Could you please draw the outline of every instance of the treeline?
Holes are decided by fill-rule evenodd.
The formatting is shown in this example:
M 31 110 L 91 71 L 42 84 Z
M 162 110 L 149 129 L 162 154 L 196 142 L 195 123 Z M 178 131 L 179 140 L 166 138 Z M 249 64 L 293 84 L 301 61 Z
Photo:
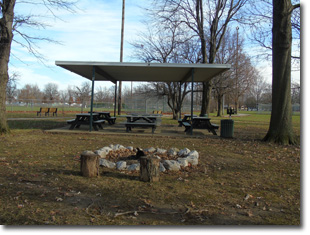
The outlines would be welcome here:
M 85 82 L 78 86 L 69 86 L 64 90 L 60 90 L 57 84 L 53 83 L 47 83 L 42 90 L 35 84 L 26 84 L 21 89 L 17 89 L 17 82 L 19 79 L 19 74 L 14 74 L 10 78 L 7 87 L 7 104 L 22 102 L 29 105 L 31 102 L 44 103 L 59 103 L 69 105 L 69 106 L 78 104 L 84 108 L 91 98 L 91 82 Z M 179 86 L 179 84 L 161 83 L 149 82 L 151 83 L 141 83 L 137 84 L 132 88 L 125 86 L 122 90 L 123 103 L 125 103 L 133 98 L 144 100 L 149 98 L 162 99 L 166 100 L 173 114 L 177 115 L 173 108 L 178 105 L 172 103 L 177 101 L 173 97 L 178 96 L 179 87 L 171 87 L 174 85 Z M 239 109 L 256 109 L 259 104 L 270 104 L 272 93 L 271 84 L 264 81 L 259 77 L 259 79 L 255 79 L 251 83 L 239 98 Z M 227 80 L 226 88 L 221 85 L 212 91 L 211 112 L 217 111 L 220 116 L 223 108 L 220 104 L 225 104 L 225 108 L 230 106 L 234 106 L 235 92 L 232 88 L 233 84 L 229 84 Z M 97 103 L 113 104 L 115 99 L 115 90 L 114 86 L 109 87 L 95 86 L 94 101 Z M 202 88 L 200 83 L 194 83 L 194 104 L 201 107 Z M 300 103 L 300 87 L 297 83 L 292 85 L 292 103 Z M 187 84 L 183 84 L 184 97 L 182 99 L 182 104 L 185 102 L 190 103 L 190 94 L 191 87 Z M 216 89 L 225 89 L 226 92 L 220 91 Z M 234 79 L 231 79 L 230 83 L 234 83 Z M 223 80 L 219 78 L 218 82 Z

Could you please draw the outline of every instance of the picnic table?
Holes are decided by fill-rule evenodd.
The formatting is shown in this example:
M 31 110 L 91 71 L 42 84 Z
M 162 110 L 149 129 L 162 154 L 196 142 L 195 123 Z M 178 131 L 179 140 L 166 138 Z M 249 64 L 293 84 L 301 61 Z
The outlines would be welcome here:
M 212 119 L 205 117 L 193 117 L 193 120 L 190 122 L 182 122 L 182 124 L 185 128 L 185 132 L 188 133 L 191 131 L 191 127 L 193 129 L 207 129 L 208 131 L 213 133 L 213 135 L 217 135 L 217 134 L 215 130 L 219 128 L 219 126 L 211 123 L 210 120 Z
M 152 133 L 154 133 L 156 129 L 156 127 L 160 125 L 161 120 L 160 116 L 148 115 L 123 115 L 120 117 L 126 117 L 126 122 L 121 124 L 124 124 L 126 128 L 126 132 L 129 132 L 133 130 L 131 129 L 135 127 L 139 127 L 143 128 L 148 127 L 152 128 Z
M 89 113 L 79 113 L 81 114 L 76 114 L 76 118 L 71 120 L 68 120 L 67 123 L 71 125 L 69 129 L 71 130 L 75 128 L 79 128 L 82 125 L 90 125 L 90 120 L 91 114 Z M 103 129 L 102 124 L 104 124 L 105 120 L 100 120 L 99 118 L 99 114 L 97 113 L 92 113 L 93 119 L 92 123 L 91 124 L 94 130 L 98 131 L 100 129 L 98 128 Z
M 185 122 L 191 122 L 191 114 L 184 114 L 184 115 L 183 119 L 178 119 L 179 127 L 182 127 L 182 123 Z M 197 115 L 193 115 L 193 117 L 197 117 Z
M 117 117 L 111 117 L 110 112 L 94 112 L 92 113 L 97 113 L 99 114 L 98 119 L 101 120 L 106 120 L 109 124 L 110 125 L 111 125 L 115 124 L 116 118 Z

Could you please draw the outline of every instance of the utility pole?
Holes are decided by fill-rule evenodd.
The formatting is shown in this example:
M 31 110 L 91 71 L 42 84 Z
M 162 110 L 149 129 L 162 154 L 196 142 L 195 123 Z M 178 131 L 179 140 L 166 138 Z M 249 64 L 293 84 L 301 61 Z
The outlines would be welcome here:
M 238 85 L 238 62 L 239 58 L 238 53 L 239 48 L 238 41 L 238 35 L 239 37 L 238 32 L 239 28 L 238 26 L 236 27 L 237 33 L 237 40 L 236 51 L 237 49 L 236 54 L 236 76 L 235 81 L 236 79 L 235 83 L 236 81 L 236 91 L 235 106 L 235 112 L 237 115 L 238 111 L 238 99 L 239 97 L 238 92 L 239 94 Z
M 120 62 L 123 62 L 123 50 L 124 32 L 124 28 L 125 10 L 125 0 L 123 0 L 122 7 L 122 17 L 121 34 L 121 40 L 120 57 Z M 122 114 L 121 113 L 122 105 L 122 81 L 119 81 L 119 85 L 118 100 L 118 115 Z

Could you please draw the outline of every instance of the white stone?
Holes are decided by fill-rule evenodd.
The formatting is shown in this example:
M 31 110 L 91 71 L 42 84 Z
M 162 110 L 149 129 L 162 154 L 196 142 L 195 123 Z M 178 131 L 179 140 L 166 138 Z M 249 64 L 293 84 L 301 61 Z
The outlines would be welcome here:
M 142 151 L 152 153 L 156 151 L 157 150 L 153 147 L 152 147 L 145 149 Z
M 173 160 L 164 160 L 163 163 L 164 167 L 168 170 L 176 171 L 180 170 L 180 165 L 177 161 Z
M 100 158 L 105 158 L 107 154 L 107 152 L 103 150 L 104 151 L 100 150 L 96 150 L 94 153 L 100 156 Z
M 108 146 L 113 150 L 116 151 L 117 150 L 124 149 L 126 148 L 122 145 L 118 144 L 114 145 L 112 144 Z
M 163 154 L 167 152 L 167 150 L 159 148 L 157 148 L 156 151 L 157 154 Z
M 113 169 L 114 167 L 115 169 L 116 165 L 115 163 L 102 158 L 101 160 L 100 158 L 100 162 L 99 165 L 109 168 Z
M 198 165 L 198 157 L 194 156 L 190 156 L 186 157 L 186 158 L 188 162 L 189 163 L 193 165 Z
M 185 148 L 183 149 L 178 152 L 178 156 L 187 156 L 190 152 L 191 151 L 187 148 Z
M 188 161 L 187 158 L 178 158 L 177 160 L 180 165 L 180 166 L 185 167 L 189 166 L 188 165 Z
M 191 156 L 199 158 L 199 153 L 195 150 L 191 151 L 187 156 Z
M 117 150 L 126 149 L 123 145 L 117 145 Z
M 134 149 L 132 146 L 129 146 L 125 148 L 129 150 L 131 151 L 135 150 Z
M 160 172 L 165 172 L 166 170 L 163 164 L 160 162 L 159 166 Z
M 168 150 L 168 154 L 171 156 L 176 156 L 179 151 L 180 150 L 176 148 L 172 148 Z
M 139 171 L 140 169 L 140 163 L 136 163 L 138 164 L 132 164 L 127 166 L 127 170 L 130 171 Z
M 108 147 L 104 147 L 98 150 L 103 151 L 105 151 L 108 155 L 109 152 L 113 150 L 112 148 Z
M 125 170 L 127 166 L 126 161 L 118 161 L 116 164 L 116 169 L 119 170 Z

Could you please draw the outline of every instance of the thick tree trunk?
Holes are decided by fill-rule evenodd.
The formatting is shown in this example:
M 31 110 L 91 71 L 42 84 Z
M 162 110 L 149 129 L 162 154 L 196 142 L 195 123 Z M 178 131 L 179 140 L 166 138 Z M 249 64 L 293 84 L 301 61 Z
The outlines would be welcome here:
M 292 123 L 291 91 L 291 47 L 292 41 L 291 18 L 292 5 L 290 0 L 273 0 L 273 33 L 272 44 L 273 48 L 272 50 L 273 54 L 272 63 L 273 72 L 272 79 L 272 108 L 270 124 L 268 132 L 264 139 L 266 141 L 282 144 L 296 144 L 296 139 L 293 132 Z
M 12 39 L 13 39 L 12 27 L 13 23 L 14 13 L 15 0 L 11 0 L 9 1 L 4 1 L 1 7 L 2 14 L 2 18 L 0 18 L 0 134 L 7 133 L 9 132 L 9 128 L 7 124 L 6 111 L 6 105 L 5 107 L 6 99 L 6 88 L 8 80 L 8 66 L 10 55 Z

